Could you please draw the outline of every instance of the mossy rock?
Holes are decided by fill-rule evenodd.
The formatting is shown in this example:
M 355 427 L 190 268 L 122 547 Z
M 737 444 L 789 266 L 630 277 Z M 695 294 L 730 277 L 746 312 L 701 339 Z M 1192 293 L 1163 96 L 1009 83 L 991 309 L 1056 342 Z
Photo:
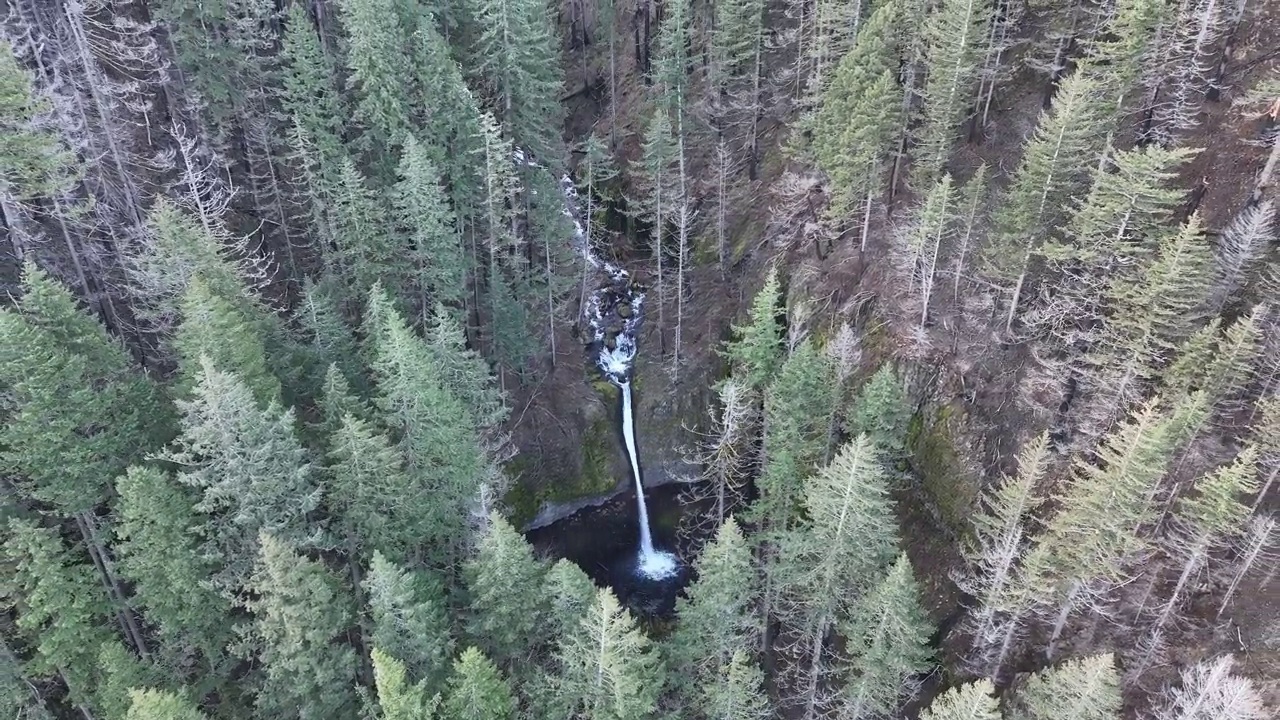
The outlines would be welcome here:
M 934 412 L 922 411 L 913 417 L 908 428 L 907 444 L 912 465 L 919 477 L 922 489 L 943 523 L 958 535 L 966 531 L 968 520 L 978 500 L 979 485 L 960 455 L 956 439 L 964 419 L 964 411 L 953 405 L 943 405 Z
M 522 476 L 531 467 L 518 456 L 507 464 L 506 471 L 517 478 L 503 499 L 512 514 L 510 518 L 515 527 L 523 527 L 533 520 L 545 504 L 567 503 L 584 498 L 601 496 L 612 492 L 618 484 L 614 471 L 614 462 L 616 455 L 610 422 L 607 417 L 598 419 L 583 436 L 581 448 L 581 465 L 577 473 L 569 473 L 549 481 Z

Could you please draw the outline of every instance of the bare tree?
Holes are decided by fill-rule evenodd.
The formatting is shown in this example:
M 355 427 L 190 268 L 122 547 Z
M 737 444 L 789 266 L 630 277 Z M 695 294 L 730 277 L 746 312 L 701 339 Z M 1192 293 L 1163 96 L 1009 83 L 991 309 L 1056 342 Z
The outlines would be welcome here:
M 1235 217 L 1230 226 L 1223 232 L 1216 249 L 1216 273 L 1210 303 L 1211 310 L 1221 311 L 1239 289 L 1245 285 L 1258 262 L 1264 258 L 1276 234 L 1274 225 L 1276 217 L 1274 202 L 1265 200 L 1254 205 L 1249 205 Z
M 1228 654 L 1214 660 L 1201 662 L 1182 671 L 1180 685 L 1166 689 L 1153 715 L 1154 720 L 1263 720 L 1267 715 L 1261 696 L 1251 680 L 1233 674 L 1233 658 Z
M 1255 516 L 1250 522 L 1247 534 L 1237 546 L 1237 559 L 1229 583 L 1218 611 L 1219 617 L 1230 602 L 1242 580 L 1261 564 L 1272 564 L 1273 570 L 1277 560 L 1273 554 L 1272 544 L 1275 540 L 1277 524 L 1274 518 L 1267 516 Z

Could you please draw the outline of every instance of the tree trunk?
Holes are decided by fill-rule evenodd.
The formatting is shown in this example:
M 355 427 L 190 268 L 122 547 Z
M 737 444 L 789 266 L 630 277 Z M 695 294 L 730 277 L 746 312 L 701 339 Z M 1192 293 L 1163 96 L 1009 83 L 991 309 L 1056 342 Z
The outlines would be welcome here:
M 75 519 L 92 560 L 99 572 L 102 583 L 118 607 L 117 613 L 124 631 L 143 659 L 149 659 L 150 655 L 144 635 L 138 625 L 114 569 L 112 561 L 100 539 L 96 524 L 96 519 L 90 512 L 86 511 L 77 514 Z

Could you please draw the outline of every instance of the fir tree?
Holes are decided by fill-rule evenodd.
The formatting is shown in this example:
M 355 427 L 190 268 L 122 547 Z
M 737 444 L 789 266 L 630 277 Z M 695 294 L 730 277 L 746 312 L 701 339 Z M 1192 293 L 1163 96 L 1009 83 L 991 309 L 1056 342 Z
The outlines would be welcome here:
M 203 554 L 221 567 L 215 578 L 216 585 L 227 595 L 233 597 L 248 574 L 257 550 L 258 533 L 264 530 L 290 542 L 305 542 L 312 534 L 308 516 L 319 504 L 320 492 L 313 481 L 305 453 L 294 434 L 293 413 L 273 405 L 262 411 L 248 388 L 233 375 L 220 371 L 205 361 L 191 400 L 178 403 L 183 415 L 183 432 L 162 458 L 183 468 L 178 480 L 197 489 L 201 497 L 194 508 L 204 516 L 197 530 L 204 538 Z
M 726 353 L 734 367 L 736 374 L 752 391 L 763 392 L 772 380 L 783 360 L 782 327 L 778 317 L 782 300 L 776 270 L 771 268 L 761 289 L 753 299 L 747 326 L 733 326 L 734 338 L 727 346 Z
M 411 571 L 395 565 L 375 549 L 364 583 L 372 627 L 369 639 L 371 645 L 395 657 L 427 688 L 438 688 L 442 685 L 453 646 L 443 588 L 427 571 Z
M 897 250 L 899 270 L 907 281 L 908 292 L 915 295 L 915 302 L 919 307 L 919 322 L 916 333 L 923 336 L 929 316 L 929 307 L 934 288 L 934 282 L 944 248 L 951 244 L 954 233 L 956 190 L 950 174 L 942 173 L 941 177 L 933 184 L 915 214 L 914 218 L 901 237 L 901 247 Z
M 330 366 L 336 366 L 346 383 L 363 386 L 364 374 L 353 333 L 343 314 L 340 291 L 330 277 L 326 277 L 317 283 L 308 278 L 304 281 L 302 295 L 292 314 L 293 328 L 305 350 L 310 368 L 309 375 L 317 388 L 322 388 L 327 381 L 325 377 Z
M 286 12 L 281 54 L 285 64 L 281 77 L 280 102 L 284 112 L 309 139 L 326 165 L 331 166 L 342 155 L 341 137 L 343 110 L 342 99 L 336 86 L 336 73 L 331 61 L 324 51 L 314 25 L 306 9 L 300 4 L 293 4 Z
M 678 152 L 669 117 L 663 107 L 654 110 L 646 129 L 642 146 L 642 156 L 635 183 L 638 187 L 638 196 L 632 201 L 636 214 L 649 224 L 652 233 L 650 247 L 654 265 L 652 273 L 656 308 L 656 325 L 663 340 L 659 343 L 665 353 L 666 326 L 665 310 L 669 296 L 666 280 L 670 270 L 670 241 L 667 231 L 677 208 L 683 203 L 680 193 L 679 180 L 674 173 L 673 166 L 676 162 Z
M 1001 720 L 997 701 L 993 696 L 994 688 L 990 680 L 983 679 L 953 688 L 938 696 L 920 716 L 921 720 Z
M 511 687 L 496 666 L 474 646 L 464 651 L 454 665 L 443 707 L 445 720 L 512 720 L 515 716 L 516 706 Z
M 930 668 L 933 653 L 930 645 L 931 625 L 920 603 L 920 592 L 909 561 L 903 552 L 880 583 L 862 602 L 855 616 L 840 631 L 848 641 L 846 650 L 851 656 L 850 668 L 853 672 L 846 683 L 841 716 L 849 718 L 880 717 L 896 712 L 903 701 L 912 699 L 919 688 L 918 676 Z
M 899 100 L 902 90 L 897 83 L 896 25 L 899 21 L 900 4 L 895 0 L 878 6 L 858 33 L 854 46 L 840 61 L 833 78 L 823 95 L 822 104 L 814 120 L 813 151 L 818 164 L 831 179 L 832 195 L 827 214 L 839 223 L 858 204 L 862 205 L 861 245 L 865 248 L 873 198 L 883 189 L 888 158 L 896 143 L 901 111 Z
M 467 624 L 467 632 L 472 641 L 484 649 L 486 655 L 515 675 L 519 663 L 532 655 L 544 633 L 539 617 L 546 603 L 541 590 L 546 569 L 535 557 L 526 540 L 502 517 L 494 513 L 489 516 L 487 532 L 481 537 L 475 557 L 467 562 L 465 570 L 471 611 Z
M 336 364 L 331 364 L 325 373 L 323 383 L 316 402 L 316 409 L 321 417 L 313 429 L 322 441 L 327 443 L 341 427 L 348 416 L 361 420 L 368 420 L 373 417 L 373 409 L 354 393 L 344 374 Z
M 417 266 L 405 289 L 413 295 L 407 301 L 425 315 L 435 303 L 442 303 L 459 311 L 466 292 L 465 280 L 468 269 L 459 234 L 454 227 L 455 221 L 442 189 L 440 173 L 425 147 L 412 136 L 407 136 L 398 172 L 399 180 L 394 190 L 395 218 L 406 238 L 406 250 Z
M 846 431 L 853 436 L 865 434 L 879 447 L 886 460 L 896 460 L 905 450 L 907 432 L 912 412 L 905 393 L 902 380 L 892 366 L 886 363 L 879 368 L 857 393 L 853 401 L 853 408 L 846 421 Z
M 555 715 L 573 720 L 642 720 L 653 717 L 663 689 L 665 669 L 647 637 L 640 631 L 630 613 L 620 606 L 610 590 L 600 589 L 579 627 L 572 633 L 561 638 L 556 656 L 558 673 L 553 682 Z
M 704 689 L 706 700 L 703 708 L 704 716 L 709 720 L 764 720 L 774 715 L 764 688 L 764 677 L 758 666 L 749 657 L 746 651 L 738 649 L 733 654 L 729 662 L 712 678 Z
M 132 689 L 129 694 L 131 703 L 123 720 L 207 720 L 207 716 L 187 699 L 180 695 L 166 690 L 150 689 Z
M 133 583 L 135 597 L 149 623 L 157 630 L 166 661 L 179 666 L 190 654 L 199 653 L 208 667 L 216 673 L 225 657 L 232 624 L 230 604 L 208 586 L 215 568 L 198 550 L 198 539 L 190 530 L 199 524 L 193 506 L 196 500 L 163 471 L 150 467 L 132 467 L 116 481 L 117 501 L 116 550 L 122 575 Z
M 558 638 L 577 631 L 596 599 L 596 588 L 591 579 L 574 563 L 564 558 L 555 563 L 547 573 L 544 584 L 544 592 L 550 603 L 552 629 L 547 633 L 550 637 Z
M 1120 717 L 1122 702 L 1119 678 L 1112 655 L 1108 653 L 1068 661 L 1060 665 L 1036 672 L 1016 694 L 1016 709 L 1011 715 L 1011 720 L 1115 720 Z
M 918 146 L 911 176 L 913 186 L 921 189 L 932 186 L 941 176 L 953 144 L 961 135 L 960 126 L 969 110 L 974 86 L 977 82 L 983 42 L 992 13 L 989 0 L 944 0 L 926 17 L 923 33 L 928 49 L 926 80 L 923 89 L 923 124 L 918 133 Z
M 161 678 L 156 667 L 139 659 L 117 639 L 103 643 L 98 653 L 99 676 L 95 693 L 95 706 L 104 718 L 125 718 L 132 704 L 131 689 L 158 685 Z
M 414 265 L 392 238 L 386 210 L 352 160 L 347 157 L 340 167 L 333 205 L 337 251 L 328 270 L 339 273 L 346 279 L 350 296 L 363 296 L 377 282 L 381 282 L 395 300 L 406 296 L 408 279 L 412 276 Z
M 153 384 L 132 369 L 123 348 L 94 320 L 79 312 L 67 290 L 29 263 L 22 274 L 26 290 L 17 309 L 0 309 L 0 385 L 8 392 L 6 421 L 0 428 L 0 469 L 17 477 L 21 494 L 50 506 L 69 517 L 88 512 L 107 497 L 110 480 L 165 440 L 172 413 Z
M 264 667 L 264 682 L 257 695 L 259 712 L 281 717 L 314 718 L 351 717 L 354 712 L 354 695 L 352 691 L 356 673 L 356 659 L 352 650 L 343 640 L 352 619 L 350 593 L 322 564 L 302 556 L 286 544 L 264 532 L 259 541 L 261 553 L 251 584 L 256 597 L 247 603 L 255 618 L 253 634 L 261 648 L 258 656 Z
M 718 530 L 714 541 L 705 546 L 696 564 L 697 580 L 686 590 L 686 597 L 677 601 L 678 624 L 668 643 L 670 664 L 682 669 L 680 676 L 673 678 L 693 707 L 700 708 L 709 716 L 717 699 L 710 694 L 717 690 L 721 673 L 732 664 L 735 652 L 758 645 L 760 630 L 758 620 L 753 613 L 756 596 L 754 571 L 750 548 L 735 520 L 729 518 Z
M 408 680 L 408 673 L 403 663 L 376 647 L 371 652 L 377 699 L 382 719 L 387 720 L 431 720 L 439 703 L 439 695 L 428 698 L 422 682 L 411 685 Z
M 27 636 L 33 653 L 25 671 L 36 677 L 60 676 L 68 689 L 70 702 L 83 709 L 94 701 L 93 695 L 99 679 L 98 654 L 102 644 L 115 641 L 110 630 L 109 602 L 92 568 L 74 558 L 64 546 L 56 531 L 38 526 L 26 520 L 10 519 L 8 526 L 8 536 L 3 546 L 3 559 L 12 572 L 3 588 L 5 603 L 17 609 L 16 627 Z
M 190 398 L 201 370 L 202 358 L 225 372 L 234 373 L 252 392 L 259 407 L 264 408 L 280 400 L 281 384 L 268 367 L 264 345 L 257 326 L 252 318 L 246 316 L 233 300 L 219 295 L 198 274 L 189 281 L 180 306 L 182 319 L 173 342 L 179 357 L 181 375 L 175 384 L 177 397 Z
M 400 23 L 396 0 L 344 0 L 338 4 L 348 40 L 346 62 L 350 73 L 347 84 L 356 91 L 355 119 L 365 128 L 364 147 L 378 158 L 387 158 L 410 127 L 410 102 L 407 79 L 409 75 L 408 40 Z
M 489 364 L 480 354 L 468 347 L 463 327 L 453 314 L 438 303 L 431 315 L 425 338 L 427 350 L 440 368 L 445 386 L 471 410 L 479 428 L 488 430 L 497 428 L 508 416 L 507 399 L 497 386 Z

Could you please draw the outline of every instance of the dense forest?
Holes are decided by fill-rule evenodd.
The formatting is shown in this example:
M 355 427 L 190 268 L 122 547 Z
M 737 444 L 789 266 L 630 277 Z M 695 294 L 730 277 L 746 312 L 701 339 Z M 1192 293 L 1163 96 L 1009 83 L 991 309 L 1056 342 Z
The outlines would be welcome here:
M 1261 0 L 54 0 L 7 0 L 0 24 L 0 257 L 1 715 L 15 719 L 192 720 L 197 718 L 578 719 L 1264 720 L 1280 711 L 1280 531 L 1280 239 L 1275 178 L 1280 172 L 1280 10 Z M 533 516 L 627 488 L 608 472 L 589 473 L 591 420 L 616 401 L 593 361 L 614 332 L 592 333 L 589 296 L 603 284 L 601 258 L 646 291 L 636 380 L 642 433 L 657 429 L 648 481 L 680 482 L 679 548 L 686 572 L 673 612 L 648 613 L 587 568 L 529 542 Z

